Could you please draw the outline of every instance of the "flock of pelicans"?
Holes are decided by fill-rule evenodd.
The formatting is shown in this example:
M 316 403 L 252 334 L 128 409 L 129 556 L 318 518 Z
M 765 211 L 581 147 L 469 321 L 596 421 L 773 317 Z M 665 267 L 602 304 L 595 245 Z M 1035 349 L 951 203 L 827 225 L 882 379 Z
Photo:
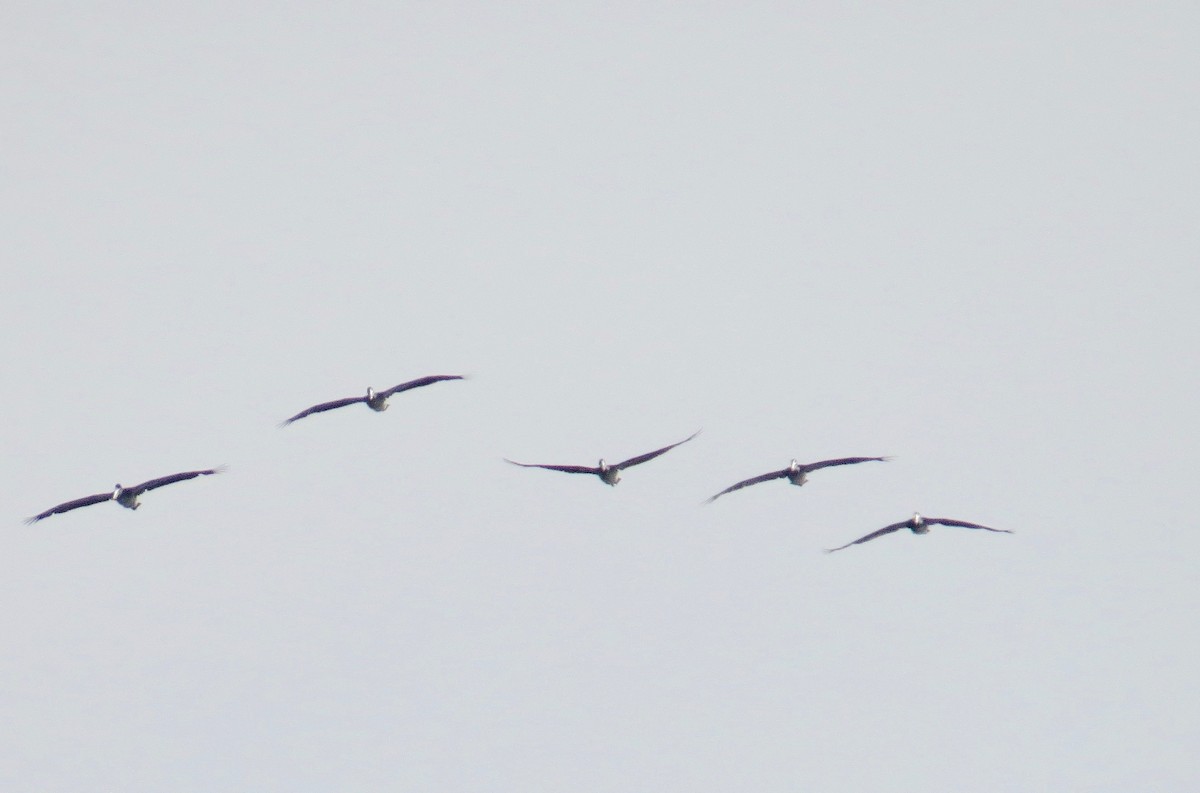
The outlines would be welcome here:
M 221 472 L 224 466 L 211 469 L 182 472 L 157 478 L 129 487 L 116 484 L 113 490 L 86 496 L 59 504 L 27 519 L 25 523 L 32 524 L 53 515 L 111 500 L 126 508 L 136 510 L 144 493 L 171 484 Z M 363 402 L 374 411 L 381 412 L 387 409 L 389 398 L 398 393 L 443 381 L 464 379 L 459 375 L 430 375 L 405 382 L 380 392 L 368 388 L 365 396 L 349 397 L 313 405 L 283 421 L 281 428 L 307 416 Z M 802 464 L 793 459 L 788 467 L 749 478 L 733 484 L 707 499 L 707 504 L 724 495 L 755 484 L 785 478 L 798 487 L 806 483 L 808 473 L 825 468 L 875 461 L 887 461 L 889 457 L 847 457 Z M 504 459 L 516 466 L 539 468 L 568 473 L 595 475 L 606 484 L 614 487 L 620 480 L 622 471 L 654 459 L 696 437 L 698 431 L 686 439 L 611 465 L 600 459 L 597 466 L 523 463 Z M 933 524 L 1005 533 L 1013 532 L 955 519 L 925 517 L 915 512 L 909 519 L 888 525 L 839 547 L 825 550 L 833 552 L 906 528 L 917 534 L 927 534 Z

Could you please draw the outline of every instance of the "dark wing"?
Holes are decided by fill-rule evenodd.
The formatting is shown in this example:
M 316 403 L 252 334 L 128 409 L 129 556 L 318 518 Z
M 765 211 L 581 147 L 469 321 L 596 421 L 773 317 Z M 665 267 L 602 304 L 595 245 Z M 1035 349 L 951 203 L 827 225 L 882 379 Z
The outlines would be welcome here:
M 130 488 L 136 495 L 177 482 L 222 472 L 226 468 L 222 466 L 218 468 L 178 473 L 146 481 L 134 487 Z
M 863 543 L 907 527 L 907 521 L 895 523 L 873 532 L 865 536 L 839 547 L 825 550 L 829 553 L 849 547 L 852 545 Z
M 855 464 L 871 461 L 886 461 L 892 458 L 887 457 L 850 457 L 848 458 L 842 458 L 826 460 L 807 464 L 801 466 L 806 473 L 828 467 Z
M 781 470 L 764 474 L 741 481 L 723 490 L 707 499 L 705 503 L 711 503 L 719 497 L 723 495 L 743 488 L 752 485 L 763 482 L 786 477 L 790 470 L 785 468 Z
M 593 467 L 566 465 L 532 464 L 520 463 L 507 458 L 503 458 L 506 462 L 523 467 L 534 467 L 570 473 L 592 474 L 594 475 L 599 474 L 599 469 Z
M 1014 533 L 1012 530 L 997 529 L 974 523 L 954 519 L 936 518 L 925 518 L 925 522 L 930 524 L 979 529 L 995 532 L 1004 533 Z
M 279 426 L 282 427 L 311 414 L 323 412 L 343 407 L 352 404 L 360 402 L 367 402 L 366 397 L 350 397 L 319 404 L 308 408 L 282 422 Z
M 684 443 L 691 440 L 699 434 L 699 430 L 681 441 L 653 451 L 628 459 L 617 464 L 614 467 L 621 470 L 649 461 Z
M 465 378 L 463 376 L 453 375 L 431 375 L 412 380 L 395 386 L 383 392 L 381 395 L 387 397 L 400 392 L 429 385 L 436 382 L 448 380 L 460 380 Z
M 75 509 L 110 500 L 112 499 L 112 491 L 91 495 L 60 504 L 25 520 L 25 523 L 30 525 L 53 514 L 64 513 Z

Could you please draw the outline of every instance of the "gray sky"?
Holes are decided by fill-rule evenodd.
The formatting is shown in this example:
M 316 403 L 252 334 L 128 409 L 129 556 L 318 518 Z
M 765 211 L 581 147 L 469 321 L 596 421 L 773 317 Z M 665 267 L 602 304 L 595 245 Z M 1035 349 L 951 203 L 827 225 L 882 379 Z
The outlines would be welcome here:
M 0 513 L 9 516 L 0 613 L 0 788 L 15 790 L 861 791 L 1194 790 L 1200 732 L 1196 480 L 1198 186 L 1197 14 L 1192 4 L 907 4 L 903 10 L 820 4 L 358 4 L 170 6 L 9 3 L 0 26 L 0 355 L 4 450 Z M 227 463 L 229 472 L 150 493 L 136 514 L 105 503 L 24 527 L 19 520 L 64 500 L 172 472 Z M 580 464 L 631 457 L 704 427 L 701 436 L 607 487 L 593 479 L 507 466 L 500 458 Z M 894 461 L 818 472 L 802 490 L 775 481 L 699 506 L 711 492 L 789 461 L 887 453 Z M 275 428 L 302 407 L 434 372 L 471 376 L 398 396 L 384 415 L 356 406 Z M 1012 536 L 943 528 L 821 553 L 918 510 L 1017 530 Z

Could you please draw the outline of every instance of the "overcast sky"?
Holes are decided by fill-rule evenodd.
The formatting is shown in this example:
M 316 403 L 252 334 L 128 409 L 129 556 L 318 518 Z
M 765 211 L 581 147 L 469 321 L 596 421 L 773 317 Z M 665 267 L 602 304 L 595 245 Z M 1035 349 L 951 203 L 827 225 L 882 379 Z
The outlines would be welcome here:
M 701 4 L 350 3 L 13 4 L 0 11 L 0 391 L 5 409 L 0 508 L 8 527 L 0 567 L 0 788 L 30 791 L 831 791 L 1196 790 L 1200 721 L 1196 489 L 1200 182 L 1199 15 L 1192 3 Z M 224 464 L 227 472 L 148 493 L 137 513 L 104 503 L 24 526 L 20 520 L 60 502 L 165 474 Z M 355 405 L 276 428 L 306 406 L 438 372 L 469 377 L 396 396 L 386 414 Z M 773 481 L 700 505 L 729 484 L 788 464 L 851 455 L 894 455 L 893 461 L 818 471 L 802 489 Z M 703 427 L 697 439 L 626 473 L 621 483 L 506 465 L 502 459 L 592 465 L 668 445 Z M 941 527 L 821 553 L 918 511 L 1015 530 L 1012 536 Z

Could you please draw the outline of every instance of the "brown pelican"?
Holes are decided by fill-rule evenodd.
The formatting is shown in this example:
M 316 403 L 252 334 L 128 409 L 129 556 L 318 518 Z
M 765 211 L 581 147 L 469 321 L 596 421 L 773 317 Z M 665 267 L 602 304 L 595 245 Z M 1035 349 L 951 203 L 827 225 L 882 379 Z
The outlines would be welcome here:
M 374 411 L 381 412 L 388 408 L 388 399 L 396 393 L 429 385 L 438 381 L 465 379 L 461 375 L 431 375 L 409 381 L 380 392 L 376 392 L 369 386 L 365 396 L 343 398 L 315 405 L 306 409 L 282 422 L 279 426 L 283 427 L 309 415 L 327 411 L 357 403 L 364 403 Z
M 1010 530 L 992 528 L 978 524 L 954 519 L 925 517 L 915 512 L 910 519 L 886 526 L 847 544 L 833 549 L 826 549 L 827 553 L 843 549 L 853 545 L 863 543 L 884 535 L 906 528 L 910 529 L 914 534 L 928 534 L 930 525 L 941 525 L 983 530 L 1004 533 L 1015 533 Z
M 134 510 L 140 506 L 139 497 L 144 493 L 173 483 L 222 472 L 226 467 L 222 466 L 210 469 L 178 473 L 150 480 L 131 487 L 123 487 L 118 483 L 111 492 L 100 493 L 65 502 L 27 519 L 25 523 L 32 524 L 54 514 L 63 513 L 79 508 L 106 501 L 114 500 L 122 506 Z
M 534 467 L 570 473 L 591 474 L 596 475 L 605 483 L 614 487 L 620 480 L 620 474 L 622 470 L 635 466 L 653 459 L 682 444 L 691 440 L 699 434 L 699 430 L 681 441 L 647 453 L 610 465 L 601 459 L 596 467 L 568 465 L 533 464 L 521 463 L 505 458 L 505 462 L 524 467 Z
M 787 468 L 753 477 L 737 483 L 723 490 L 707 499 L 705 503 L 710 503 L 723 495 L 743 488 L 748 486 L 775 479 L 786 478 L 794 485 L 801 486 L 807 482 L 807 473 L 828 467 L 862 463 L 869 461 L 887 461 L 891 457 L 852 457 L 826 460 L 807 464 L 800 464 L 797 460 L 793 459 Z

